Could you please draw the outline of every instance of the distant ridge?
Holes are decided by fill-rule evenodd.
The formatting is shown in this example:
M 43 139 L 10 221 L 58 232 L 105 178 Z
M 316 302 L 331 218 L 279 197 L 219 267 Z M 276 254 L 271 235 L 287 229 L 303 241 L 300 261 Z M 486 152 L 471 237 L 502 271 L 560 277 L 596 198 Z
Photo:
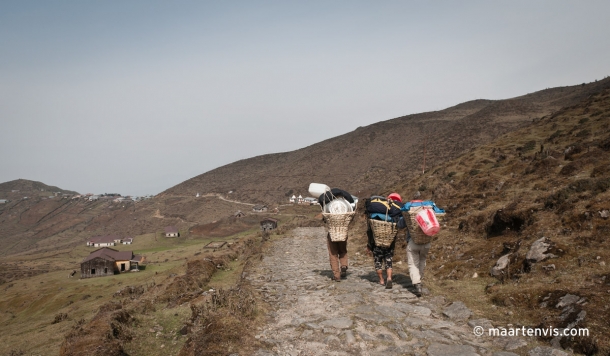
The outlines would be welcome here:
M 16 180 L 0 183 L 0 193 L 10 193 L 13 191 L 19 191 L 19 193 L 28 192 L 59 192 L 63 194 L 79 194 L 74 191 L 66 190 L 59 188 L 55 186 L 50 186 L 45 184 L 41 182 L 28 180 L 24 179 L 18 179 Z
M 610 86 L 610 78 L 592 83 L 548 89 L 506 100 L 473 100 L 443 110 L 410 115 L 376 123 L 295 151 L 264 155 L 238 161 L 204 173 L 162 192 L 160 196 L 193 196 L 197 193 L 217 193 L 226 194 L 231 191 L 243 201 L 266 203 L 284 202 L 292 193 L 307 194 L 308 183 L 315 182 L 342 187 L 357 195 L 377 192 L 400 181 L 414 177 L 422 173 L 424 138 L 427 142 L 426 153 L 426 167 L 432 167 L 457 156 L 465 151 L 490 141 L 499 136 L 526 126 L 565 107 L 571 106 Z

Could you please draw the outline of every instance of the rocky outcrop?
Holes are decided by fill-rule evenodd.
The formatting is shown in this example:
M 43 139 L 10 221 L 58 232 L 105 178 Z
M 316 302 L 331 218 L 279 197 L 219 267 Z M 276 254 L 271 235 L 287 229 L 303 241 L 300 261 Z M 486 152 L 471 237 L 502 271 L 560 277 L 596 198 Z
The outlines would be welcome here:
M 508 268 L 510 261 L 510 254 L 503 256 L 499 258 L 495 265 L 491 268 L 490 273 L 491 276 L 499 278 L 502 278 L 506 276 L 508 272 Z
M 546 237 L 542 237 L 534 242 L 530 248 L 528 252 L 524 261 L 524 269 L 526 272 L 530 272 L 534 264 L 548 259 L 558 257 L 548 251 L 554 247 L 552 242 Z

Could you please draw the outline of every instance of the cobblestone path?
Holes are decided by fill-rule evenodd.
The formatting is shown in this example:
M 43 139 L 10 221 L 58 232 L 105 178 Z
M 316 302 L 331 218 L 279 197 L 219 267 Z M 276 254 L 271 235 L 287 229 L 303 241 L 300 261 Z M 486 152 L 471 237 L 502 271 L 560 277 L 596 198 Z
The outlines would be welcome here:
M 473 327 L 480 326 L 486 330 L 492 326 L 489 320 L 474 318 L 471 311 L 461 302 L 447 303 L 442 296 L 425 296 L 419 299 L 409 291 L 410 282 L 407 276 L 395 275 L 393 289 L 386 289 L 378 283 L 372 264 L 365 266 L 353 266 L 351 260 L 346 279 L 339 282 L 330 281 L 331 273 L 323 228 L 299 228 L 292 231 L 291 236 L 272 242 L 272 246 L 259 264 L 248 271 L 246 276 L 274 310 L 270 314 L 271 322 L 259 330 L 256 337 L 269 347 L 257 351 L 256 356 L 281 355 L 299 356 L 310 355 L 419 355 L 438 356 L 445 355 L 468 356 L 472 355 L 511 356 L 525 355 L 536 356 L 551 355 L 558 356 L 569 355 L 562 351 L 548 347 L 527 347 L 528 343 L 521 338 L 499 338 L 479 337 L 473 334 Z
M 270 315 L 272 320 L 255 335 L 268 347 L 258 351 L 256 355 L 420 355 L 438 356 L 443 355 L 479 355 L 502 356 L 519 355 L 506 350 L 518 350 L 522 354 L 527 343 L 520 339 L 500 340 L 478 337 L 473 334 L 473 326 L 490 322 L 486 320 L 470 320 L 472 312 L 459 302 L 448 305 L 442 296 L 418 298 L 408 290 L 408 278 L 403 277 L 402 282 L 396 277 L 393 289 L 386 289 L 377 283 L 372 266 L 350 266 L 346 280 L 337 283 L 330 280 L 331 275 L 323 228 L 299 228 L 292 231 L 291 236 L 275 241 L 261 262 L 245 275 L 275 310 Z

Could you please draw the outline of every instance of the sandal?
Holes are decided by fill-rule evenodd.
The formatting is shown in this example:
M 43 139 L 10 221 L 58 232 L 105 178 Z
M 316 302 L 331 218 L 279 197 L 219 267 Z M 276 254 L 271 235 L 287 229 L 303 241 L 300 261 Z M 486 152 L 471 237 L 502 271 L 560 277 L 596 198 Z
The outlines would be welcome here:
M 385 287 L 387 289 L 392 289 L 393 286 L 391 278 L 390 280 L 387 280 Z

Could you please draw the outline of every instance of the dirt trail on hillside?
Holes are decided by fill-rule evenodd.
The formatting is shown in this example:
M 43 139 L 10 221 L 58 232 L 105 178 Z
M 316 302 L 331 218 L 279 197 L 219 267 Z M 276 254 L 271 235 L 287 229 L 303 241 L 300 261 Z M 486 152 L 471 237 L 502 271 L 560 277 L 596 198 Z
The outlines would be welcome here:
M 231 200 L 224 197 L 221 194 L 217 193 L 208 193 L 206 194 L 205 194 L 198 196 L 202 198 L 207 197 L 216 197 L 221 200 L 228 202 L 245 205 L 252 206 L 257 205 L 252 203 L 247 203 L 235 200 Z
M 467 321 L 471 313 L 462 303 L 446 303 L 442 296 L 418 298 L 407 289 L 410 285 L 409 277 L 395 278 L 394 288 L 389 290 L 378 284 L 372 267 L 349 267 L 347 279 L 340 282 L 330 281 L 331 275 L 323 228 L 299 228 L 292 231 L 291 236 L 274 241 L 261 263 L 250 269 L 246 276 L 272 307 L 269 323 L 257 331 L 256 337 L 268 347 L 257 351 L 256 355 L 430 355 L 483 355 L 508 356 L 517 354 L 505 351 L 518 349 L 521 354 L 526 351 L 526 342 L 519 338 L 502 339 L 498 338 L 478 337 L 473 334 L 473 326 L 481 324 L 485 327 L 489 321 L 484 319 Z M 545 348 L 538 348 L 530 351 L 550 351 Z

